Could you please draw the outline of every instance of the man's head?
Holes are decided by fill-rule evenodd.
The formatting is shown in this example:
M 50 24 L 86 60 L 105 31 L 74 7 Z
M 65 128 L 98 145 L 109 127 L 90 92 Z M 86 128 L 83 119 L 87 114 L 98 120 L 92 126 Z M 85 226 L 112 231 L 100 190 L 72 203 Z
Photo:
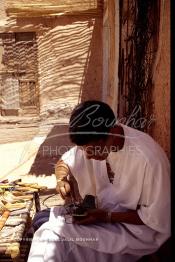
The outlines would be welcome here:
M 69 127 L 69 132 L 71 141 L 75 144 L 82 147 L 85 151 L 88 158 L 93 158 L 98 160 L 102 160 L 106 158 L 109 153 L 108 151 L 110 134 L 111 130 L 115 125 L 116 121 L 115 115 L 109 105 L 103 102 L 94 100 L 89 100 L 91 101 L 86 101 L 76 106 L 73 111 L 70 118 Z

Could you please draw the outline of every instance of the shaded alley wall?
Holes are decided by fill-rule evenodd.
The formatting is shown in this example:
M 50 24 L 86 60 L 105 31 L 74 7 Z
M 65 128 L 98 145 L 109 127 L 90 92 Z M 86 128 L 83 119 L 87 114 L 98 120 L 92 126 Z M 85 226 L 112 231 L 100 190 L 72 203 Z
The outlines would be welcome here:
M 159 0 L 153 1 L 144 1 L 132 0 L 130 1 L 120 1 L 120 33 L 119 76 L 118 109 L 119 121 L 130 126 L 148 133 L 161 145 L 170 158 L 170 66 L 169 68 L 170 60 L 170 1 Z
M 159 46 L 153 74 L 154 87 L 153 94 L 153 112 L 155 117 L 155 121 L 152 127 L 151 134 L 160 144 L 164 149 L 169 157 L 170 159 L 170 0 L 162 1 L 161 2 L 160 28 L 159 42 Z
M 107 102 L 112 108 L 116 115 L 117 115 L 118 93 L 118 74 L 119 52 L 119 0 L 111 0 L 109 1 L 105 0 L 104 3 L 103 27 L 103 90 L 102 95 L 103 101 Z

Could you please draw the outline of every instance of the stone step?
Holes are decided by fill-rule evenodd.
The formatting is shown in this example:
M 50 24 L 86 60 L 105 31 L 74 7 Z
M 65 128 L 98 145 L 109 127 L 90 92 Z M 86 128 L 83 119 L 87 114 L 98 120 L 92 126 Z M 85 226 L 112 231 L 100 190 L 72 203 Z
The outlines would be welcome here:
M 25 108 L 21 110 L 20 115 L 26 116 L 30 116 L 28 115 L 33 116 L 37 116 L 39 112 L 39 110 L 35 107 L 31 107 L 29 108 Z

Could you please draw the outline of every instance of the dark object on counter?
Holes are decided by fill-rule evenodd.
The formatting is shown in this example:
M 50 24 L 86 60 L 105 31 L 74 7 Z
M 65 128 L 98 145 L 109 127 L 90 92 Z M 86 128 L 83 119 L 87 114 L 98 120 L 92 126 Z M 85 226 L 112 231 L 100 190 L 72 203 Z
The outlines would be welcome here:
M 94 209 L 96 208 L 95 197 L 92 195 L 86 195 L 82 202 L 82 204 L 75 209 L 72 215 L 73 216 L 86 216 L 87 214 L 87 210 L 90 209 Z

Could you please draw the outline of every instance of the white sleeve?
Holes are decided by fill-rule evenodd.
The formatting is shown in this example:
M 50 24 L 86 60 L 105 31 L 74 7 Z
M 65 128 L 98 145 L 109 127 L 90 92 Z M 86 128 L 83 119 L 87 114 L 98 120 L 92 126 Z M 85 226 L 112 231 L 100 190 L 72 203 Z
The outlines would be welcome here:
M 146 181 L 145 185 L 147 188 L 143 189 L 143 196 L 145 191 L 150 193 L 146 194 L 148 198 L 145 202 L 147 202 L 147 205 L 141 205 L 140 209 L 138 209 L 138 214 L 143 222 L 148 226 L 153 229 L 161 233 L 164 233 L 170 235 L 170 170 L 169 161 L 165 159 L 162 161 L 155 161 L 153 165 L 147 164 L 145 177 Z
M 71 170 L 74 166 L 75 164 L 76 155 L 77 151 L 77 146 L 75 146 L 73 147 L 62 155 L 61 157 L 61 161 L 62 159 L 66 165 L 67 164 Z

